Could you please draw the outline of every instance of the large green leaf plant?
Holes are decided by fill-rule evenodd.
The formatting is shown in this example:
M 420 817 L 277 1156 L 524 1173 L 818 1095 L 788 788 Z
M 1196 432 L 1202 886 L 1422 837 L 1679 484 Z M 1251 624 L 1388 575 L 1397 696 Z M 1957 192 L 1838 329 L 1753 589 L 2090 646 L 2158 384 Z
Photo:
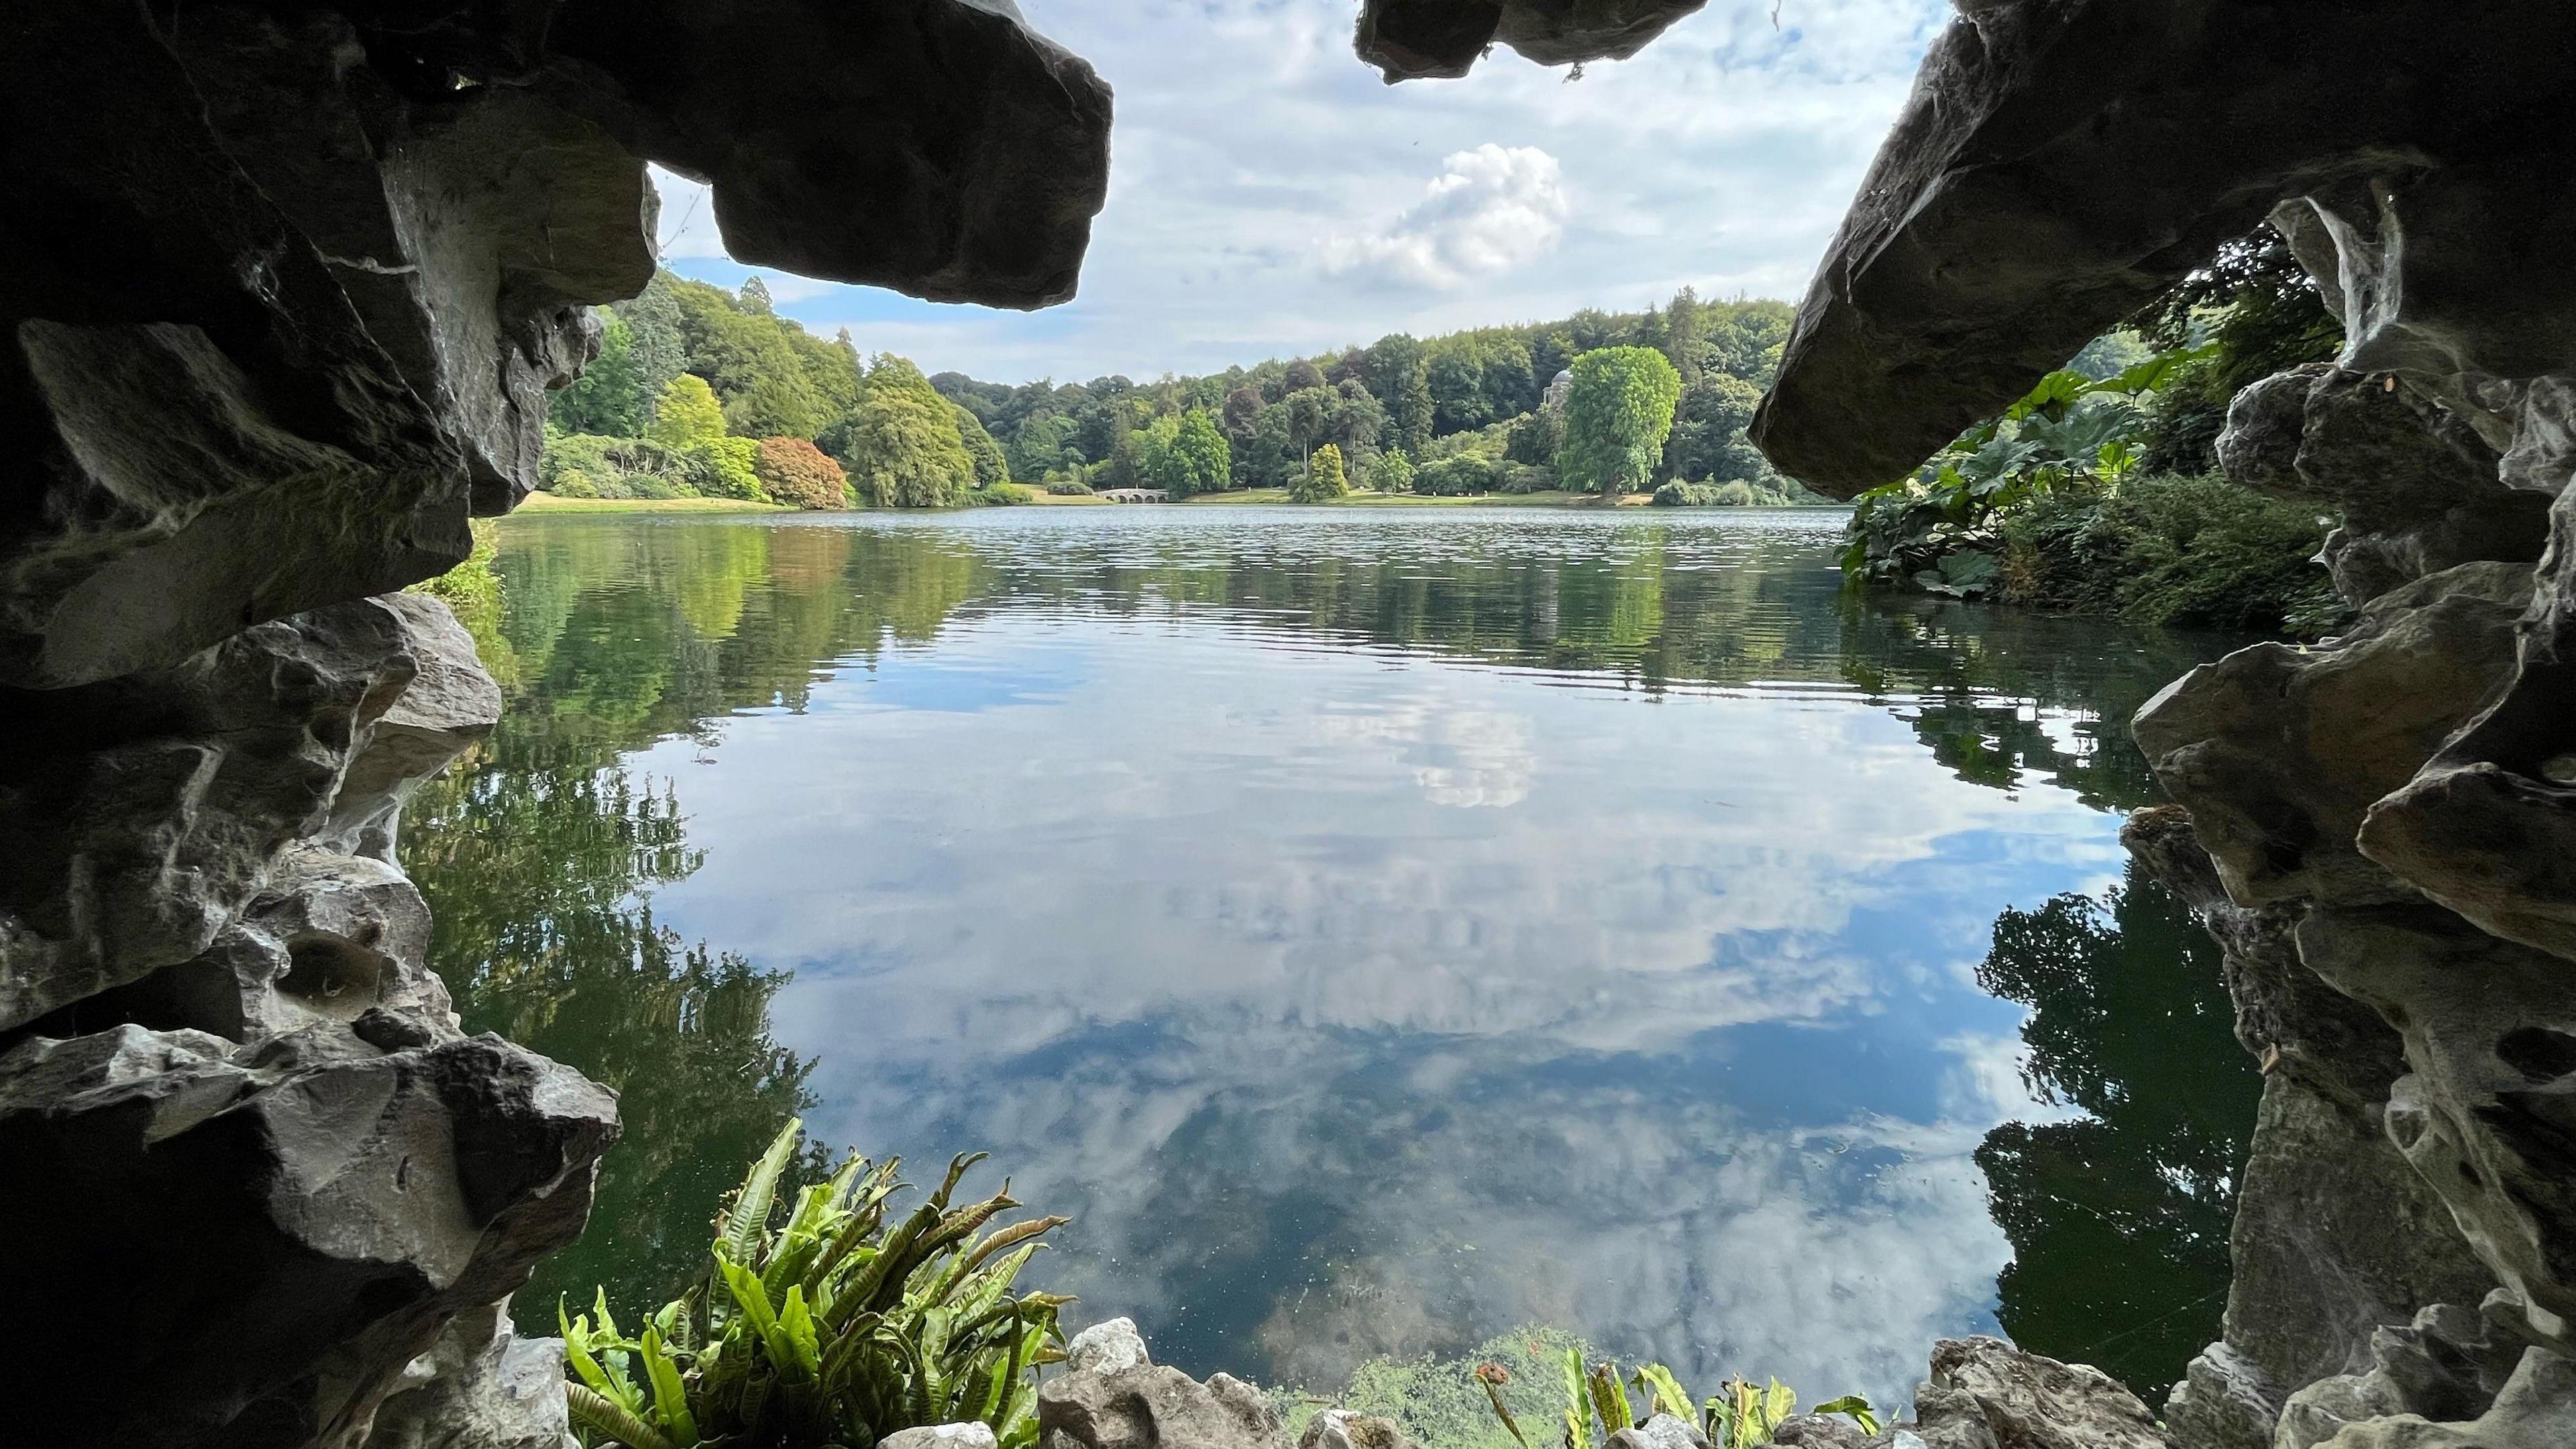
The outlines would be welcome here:
M 2136 468 L 2150 424 L 2144 401 L 2185 366 L 2203 357 L 2204 350 L 2164 352 L 2110 378 L 2095 380 L 2073 371 L 2052 372 L 2003 413 L 1964 434 L 1909 478 L 1862 493 L 1857 499 L 1843 564 L 1846 575 L 1862 583 L 1903 585 L 1951 597 L 1983 597 L 1998 588 L 2001 544 L 1996 522 L 2003 515 L 2069 485 L 2114 489 Z
M 992 1427 L 1003 1449 L 1024 1449 L 1036 1441 L 1035 1368 L 1063 1357 L 1056 1312 L 1069 1298 L 1037 1292 L 1013 1294 L 1015 1279 L 1061 1216 L 985 1229 L 1017 1204 L 1006 1192 L 952 1207 L 952 1193 L 981 1155 L 955 1158 L 938 1189 L 899 1221 L 888 1216 L 900 1160 L 875 1164 L 853 1154 L 780 1212 L 779 1187 L 795 1157 L 802 1123 L 789 1121 L 719 1218 L 706 1275 L 630 1333 L 613 1317 L 603 1290 L 587 1315 L 560 1314 L 567 1348 L 570 1414 L 586 1445 L 649 1449 L 867 1449 L 898 1429 L 974 1419 Z

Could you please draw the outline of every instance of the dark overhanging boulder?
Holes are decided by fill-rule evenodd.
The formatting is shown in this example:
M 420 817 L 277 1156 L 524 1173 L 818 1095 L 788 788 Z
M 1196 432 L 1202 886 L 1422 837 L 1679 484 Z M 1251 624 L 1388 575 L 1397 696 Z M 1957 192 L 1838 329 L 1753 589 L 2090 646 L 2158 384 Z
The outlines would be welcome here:
M 568 381 L 597 343 L 584 308 L 639 292 L 654 268 L 647 159 L 709 181 L 727 242 L 745 259 L 937 299 L 1030 308 L 1067 298 L 1106 186 L 1109 92 L 1086 67 L 996 8 L 945 0 L 853 6 L 806 0 L 706 4 L 539 0 L 495 7 L 136 4 L 42 6 L 17 21 L 0 65 L 13 160 L 0 176 L 0 305 L 16 343 L 0 357 L 0 436 L 17 476 L 0 497 L 0 682 L 50 688 L 168 664 L 251 623 L 423 580 L 465 557 L 467 515 L 503 513 L 532 487 L 546 389 Z
M 2552 133 L 2564 120 L 2563 67 L 2576 51 L 2576 13 L 2543 3 L 2461 8 L 2428 0 L 2381 0 L 2320 10 L 2248 0 L 2086 0 L 2048 4 L 2004 0 L 1972 6 L 1934 42 L 1914 90 L 1819 269 L 1752 435 L 1784 472 L 1840 497 L 1892 480 L 2011 399 L 2289 199 L 2361 185 L 2383 207 L 2394 269 L 2376 278 L 2346 365 L 2360 371 L 2413 370 L 2536 376 L 2576 363 L 2576 282 L 2532 274 L 2576 217 L 2561 185 L 2568 160 Z
M 1355 48 L 1361 59 L 1379 68 L 1389 85 L 1406 79 L 1462 77 L 1497 43 L 1540 65 L 1559 65 L 1632 57 L 1676 21 L 1699 10 L 1707 0 L 1365 0 L 1357 25 Z
M 1109 93 L 1084 64 L 1026 30 L 1006 0 L 512 0 L 94 1 L 13 12 L 0 58 L 0 321 L 0 696 L 14 747 L 0 764 L 0 1193 L 0 1275 L 58 1317 L 17 1355 L 12 1430 L 47 1445 L 558 1448 L 565 1440 L 561 1344 L 513 1337 L 501 1306 L 539 1258 L 579 1234 L 616 1120 L 613 1098 L 569 1069 L 461 1028 L 427 956 L 429 914 L 398 860 L 403 797 L 493 726 L 501 697 L 444 604 L 392 591 L 465 558 L 470 515 L 506 512 L 533 483 L 546 390 L 573 377 L 599 337 L 585 308 L 640 292 L 655 268 L 649 159 L 709 182 L 727 243 L 745 259 L 943 300 L 1034 307 L 1068 297 L 1106 182 Z
M 2325 556 L 2358 625 L 2313 650 L 2262 646 L 2193 672 L 2140 711 L 2135 731 L 2177 804 L 2133 822 L 2132 846 L 2194 903 L 2227 950 L 2241 1033 L 2269 1076 L 2231 1246 L 2237 1271 L 2222 1341 L 2196 1362 L 2165 1413 L 2179 1442 L 2215 1449 L 2576 1443 L 2576 867 L 2576 368 L 2576 108 L 2563 79 L 2576 50 L 2576 10 L 2535 0 L 2468 8 L 2422 0 L 2300 6 L 2265 0 L 1960 0 L 1812 283 L 1752 436 L 1783 472 L 1840 497 L 1893 481 L 2260 223 L 2278 228 L 2345 326 L 2338 362 L 2261 381 L 2237 396 L 2219 455 L 2236 482 L 2340 511 Z M 1364 10 L 1358 49 L 1390 74 L 1460 74 L 1510 23 L 1499 4 L 1377 0 Z M 1645 8 L 1528 5 L 1610 54 L 1634 49 L 1618 21 Z

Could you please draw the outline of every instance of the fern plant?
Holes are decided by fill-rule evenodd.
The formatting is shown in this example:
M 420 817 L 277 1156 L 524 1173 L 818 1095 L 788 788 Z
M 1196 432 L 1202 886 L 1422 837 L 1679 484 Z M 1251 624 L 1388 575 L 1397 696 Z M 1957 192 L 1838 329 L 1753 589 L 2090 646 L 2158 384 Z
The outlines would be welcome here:
M 1665 1365 L 1648 1363 L 1623 1379 L 1618 1363 L 1606 1360 L 1586 1368 L 1580 1350 L 1568 1349 L 1563 1370 L 1563 1449 L 1593 1449 L 1613 1434 L 1642 1422 L 1627 1389 L 1630 1382 L 1646 1396 L 1645 1418 L 1663 1412 L 1695 1425 L 1713 1449 L 1749 1449 L 1770 1444 L 1777 1428 L 1796 1413 L 1796 1394 L 1773 1377 L 1764 1388 L 1738 1378 L 1724 1382 L 1721 1394 L 1696 1404 Z M 1480 1365 L 1473 1373 L 1509 1433 L 1526 1449 L 1533 1448 L 1499 1391 L 1509 1378 L 1496 1364 Z M 1815 1406 L 1813 1414 L 1844 1414 L 1858 1423 L 1864 1434 L 1876 1434 L 1883 1424 L 1865 1397 L 1850 1395 Z
M 570 1415 L 587 1445 L 650 1449 L 866 1449 L 898 1429 L 969 1420 L 987 1423 L 1005 1449 L 1025 1449 L 1037 1441 L 1034 1368 L 1063 1357 L 1056 1312 L 1069 1298 L 1012 1291 L 1018 1274 L 1062 1217 L 1045 1217 L 984 1231 L 1018 1203 L 1002 1192 L 952 1207 L 953 1191 L 982 1154 L 955 1158 L 939 1188 L 899 1222 L 888 1217 L 900 1159 L 875 1164 L 853 1155 L 779 1214 L 779 1184 L 795 1154 L 802 1122 L 790 1120 L 718 1218 L 707 1275 L 628 1334 L 612 1315 L 603 1289 L 589 1314 L 558 1313 L 567 1347 Z

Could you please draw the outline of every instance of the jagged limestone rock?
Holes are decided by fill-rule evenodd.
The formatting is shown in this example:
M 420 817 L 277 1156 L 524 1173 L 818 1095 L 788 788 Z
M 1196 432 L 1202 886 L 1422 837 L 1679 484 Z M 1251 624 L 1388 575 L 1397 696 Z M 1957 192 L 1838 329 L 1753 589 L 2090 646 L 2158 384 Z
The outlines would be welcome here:
M 1930 1376 L 1917 1388 L 1915 1431 L 1931 1449 L 2175 1449 L 2147 1408 L 2115 1380 L 2088 1365 L 2069 1365 L 2016 1349 L 1997 1338 L 1973 1337 L 1938 1342 L 1932 1351 Z
M 1791 1417 L 1775 1427 L 1771 1442 L 1787 1449 L 1862 1449 L 1869 1439 L 1853 1421 L 1838 1416 L 1804 1414 Z
M 1112 1374 L 1151 1364 L 1147 1348 L 1132 1318 L 1118 1317 L 1092 1325 L 1076 1333 L 1067 1343 L 1066 1371 L 1074 1373 Z
M 386 1054 L 357 1042 L 308 1054 L 292 1035 L 247 1048 L 195 1031 L 156 1032 L 130 1025 L 74 1039 L 29 1038 L 0 1058 L 0 1150 L 14 1167 L 0 1193 L 0 1232 L 47 1249 L 12 1270 L 32 1301 L 96 1304 L 20 1344 L 13 1419 L 31 1441 L 51 1444 L 358 1443 L 383 1395 L 458 1313 L 498 1302 L 522 1282 L 538 1257 L 577 1234 L 588 1207 L 591 1168 L 615 1131 L 611 1096 L 570 1071 L 488 1036 Z
M 564 1397 L 565 1353 L 561 1339 L 518 1337 L 511 1329 L 503 1302 L 458 1314 L 439 1335 L 431 1349 L 411 1362 L 376 1414 L 368 1449 L 578 1449 L 569 1427 Z
M 2347 634 L 2329 646 L 2258 645 L 2197 669 L 2160 693 L 2137 714 L 2134 730 L 2159 778 L 2190 813 L 2199 838 L 2216 862 L 2230 898 L 2245 906 L 2312 896 L 2355 901 L 2407 901 L 2416 892 L 2363 855 L 2354 839 L 2374 803 L 2410 779 L 2447 738 L 2504 688 L 2513 670 L 2514 626 L 2529 597 L 2528 571 L 2506 564 L 2472 563 L 2410 584 L 2374 599 Z
M 1298 1440 L 1298 1449 L 1421 1449 L 1393 1419 L 1335 1408 L 1319 1411 L 1309 1422 Z M 1686 1444 L 1671 1444 L 1661 1439 L 1642 1442 L 1654 1449 L 1692 1449 Z M 1640 1444 L 1621 1445 L 1619 1449 L 1643 1449 Z M 1621 1430 L 1623 1434 L 1637 1435 L 1639 1430 Z M 1619 1436 L 1613 1435 L 1610 1442 L 1616 1445 Z
M 2478 1299 L 2495 1283 L 2454 1227 L 2447 1208 L 2399 1153 L 2383 1127 L 2389 1096 L 2407 1070 L 2401 1037 L 2374 1009 L 2328 985 L 2299 959 L 2295 930 L 2304 908 L 2282 904 L 2243 908 L 2227 899 L 2215 866 L 2179 805 L 2139 811 L 2123 829 L 2123 842 L 2190 907 L 2222 945 L 2239 1040 L 2264 1065 L 2264 1094 L 2242 1173 L 2230 1248 L 2234 1269 L 2224 1319 L 2224 1339 L 2193 1360 L 2165 1406 L 2165 1419 L 2179 1442 L 2201 1449 L 2268 1449 L 2289 1390 L 2348 1368 L 2385 1325 L 2403 1321 L 2424 1303 Z
M 1202 1384 L 1174 1368 L 1153 1365 L 1132 1320 L 1118 1317 L 1082 1330 L 1068 1343 L 1065 1370 L 1042 1384 L 1037 1395 L 1041 1449 L 1290 1449 L 1280 1411 L 1260 1389 L 1220 1372 Z
M 2469 1422 L 2438 1423 L 2412 1413 L 2374 1418 L 2350 1424 L 2322 1443 L 2319 1449 L 2555 1449 L 2576 1441 L 2576 1361 L 2537 1348 L 2527 1351 L 2488 1411 Z M 2282 1449 L 2297 1449 L 2285 1426 Z
M 1676 21 L 1699 10 L 1707 0 L 1365 0 L 1357 25 L 1354 49 L 1362 60 L 1379 68 L 1389 84 L 1408 79 L 1464 76 L 1492 45 L 1503 44 L 1539 65 L 1558 65 L 1632 57 Z
M 18 107 L 11 163 L 0 171 L 0 262 L 11 347 L 0 370 L 0 428 L 21 480 L 0 527 L 0 683 L 55 688 L 173 664 L 247 625 L 388 590 L 440 573 L 468 553 L 467 514 L 504 512 L 532 487 L 547 388 L 567 382 L 598 344 L 587 306 L 635 295 L 654 269 L 648 158 L 713 183 L 718 225 L 742 259 L 947 299 L 1032 307 L 1067 297 L 1106 185 L 1108 91 L 1089 70 L 1000 9 L 953 0 L 887 2 L 534 0 L 421 14 L 232 1 L 167 15 L 151 6 L 53 5 L 23 17 L 0 64 Z
M 1113 1373 L 1065 1373 L 1041 1386 L 1038 1401 L 1042 1449 L 1288 1449 L 1289 1442 L 1277 1410 L 1260 1390 L 1221 1372 L 1202 1384 L 1174 1368 L 1148 1365 Z
M 2554 117 L 2566 106 L 2559 61 L 2576 43 L 2576 14 L 2545 3 L 2498 4 L 2467 14 L 2435 0 L 2369 0 L 2332 15 L 2246 0 L 2184 6 L 2156 0 L 1977 0 L 1934 41 L 1910 97 L 1819 268 L 1752 436 L 1785 474 L 1840 497 L 1898 478 L 1969 425 L 1992 414 L 2284 202 L 2356 184 L 2373 209 L 2334 243 L 2349 257 L 2371 253 L 2351 288 L 2362 318 L 2346 368 L 2530 379 L 2576 368 L 2568 286 L 2550 263 L 2574 232 L 2562 189 L 2530 180 L 2565 172 Z
M 2467 419 L 2385 376 L 2376 377 L 2321 364 L 2273 376 L 2238 393 L 2216 448 L 2229 477 L 2243 486 L 2336 509 L 2342 519 L 2323 551 L 2341 598 L 2358 605 L 2413 580 L 2465 563 L 2491 560 L 2536 563 L 2547 540 L 2549 498 L 2504 484 L 2498 454 Z
M 879 1441 L 880 1449 L 996 1449 L 997 1438 L 990 1426 L 976 1421 L 901 1429 Z
M 2409 1325 L 2383 1327 L 2372 1336 L 2366 1372 L 2322 1378 L 2292 1396 L 2282 1414 L 2276 1443 L 2280 1449 L 2312 1449 L 2350 1424 L 2407 1413 L 2429 1420 L 2457 1421 L 2475 1419 L 2490 1408 L 2525 1354 L 2525 1345 L 2505 1337 L 2473 1310 L 2450 1303 L 2423 1309 Z

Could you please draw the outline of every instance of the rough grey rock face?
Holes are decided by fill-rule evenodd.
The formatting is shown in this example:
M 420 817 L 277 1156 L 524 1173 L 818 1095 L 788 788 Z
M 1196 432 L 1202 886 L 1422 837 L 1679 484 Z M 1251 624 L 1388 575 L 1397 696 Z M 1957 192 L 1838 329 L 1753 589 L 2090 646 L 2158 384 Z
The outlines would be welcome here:
M 1113 1372 L 1079 1371 L 1064 1373 L 1040 1386 L 1038 1408 L 1042 1449 L 1288 1449 L 1289 1441 L 1276 1406 L 1258 1389 L 1221 1372 L 1202 1384 L 1176 1369 L 1146 1364 Z
M 1706 0 L 1364 0 L 1354 45 L 1360 59 L 1379 68 L 1389 84 L 1408 79 L 1464 77 L 1490 46 L 1500 43 L 1541 65 L 1557 65 L 1633 56 L 1674 22 L 1701 9 Z
M 1861 1449 L 1868 1439 L 1853 1421 L 1830 1415 L 1797 1415 L 1775 1427 L 1771 1442 L 1787 1449 Z
M 2576 348 L 2560 311 L 2568 284 L 2523 260 L 2552 255 L 2568 235 L 2562 190 L 2527 180 L 2563 171 L 2552 132 L 2529 121 L 2564 105 L 2558 63 L 2576 37 L 2576 13 L 2540 3 L 2488 6 L 2469 17 L 2433 0 L 2376 0 L 2339 9 L 2330 25 L 2301 9 L 2245 0 L 2186 6 L 2150 0 L 1977 0 L 1933 43 L 1911 96 L 1820 267 L 1752 436 L 1786 474 L 1842 497 L 1900 476 L 1971 423 L 1991 414 L 2284 201 L 2346 189 L 2372 205 L 2336 214 L 2357 317 L 2346 368 L 2525 380 L 2569 370 Z
M 2282 1449 L 2311 1449 L 2352 1424 L 2406 1413 L 2437 1422 L 2475 1419 L 2490 1408 L 2526 1353 L 2522 1343 L 2503 1338 L 2474 1312 L 2451 1304 L 2426 1309 L 2409 1325 L 2383 1327 L 2373 1335 L 2366 1372 L 2322 1378 L 2292 1396 L 2282 1414 L 2276 1444 Z
M 2086 1365 L 2069 1365 L 2021 1351 L 1995 1338 L 1974 1337 L 1937 1342 L 1932 1353 L 1930 1377 L 1917 1389 L 1915 1431 L 1931 1449 L 2174 1449 L 2146 1407 L 2108 1375 Z
M 0 62 L 18 143 L 0 177 L 1 296 L 0 425 L 22 480 L 0 512 L 0 683 L 56 688 L 171 665 L 253 623 L 389 590 L 441 572 L 468 552 L 467 513 L 502 513 L 532 486 L 546 389 L 569 380 L 597 344 L 585 306 L 635 295 L 653 271 L 648 158 L 713 183 L 718 222 L 738 257 L 939 298 L 1032 307 L 1067 296 L 1106 184 L 1108 93 L 1087 68 L 996 9 L 949 0 L 851 6 L 820 0 L 731 0 L 724 4 L 533 0 L 436 12 L 234 3 L 187 6 L 183 22 L 149 5 L 46 7 L 16 28 Z
M 2436 1423 L 2412 1412 L 2352 1422 L 2322 1443 L 2323 1449 L 2546 1449 L 2576 1441 L 2576 1362 L 2540 1349 L 2528 1350 L 2488 1410 L 2469 1422 Z M 2303 1449 L 2285 1423 L 2281 1449 Z
M 1147 1348 L 1132 1318 L 1120 1317 L 1089 1326 L 1075 1334 L 1067 1343 L 1066 1371 L 1070 1373 L 1112 1374 L 1150 1365 Z
M 979 1421 L 969 1421 L 901 1430 L 880 1440 L 881 1449 L 997 1449 L 997 1437 L 991 1427 Z
M 1708 1441 L 1692 1424 L 1670 1413 L 1656 1413 L 1641 1424 L 1614 1432 L 1606 1441 L 1613 1449 L 1707 1449 Z M 1774 1443 L 1792 1443 L 1797 1441 L 1780 1439 L 1775 1435 Z M 1301 1449 L 1309 1448 L 1301 1443 Z
M 2498 454 L 2468 420 L 2384 375 L 2375 377 L 2321 364 L 2277 375 L 2243 390 L 2233 402 L 2217 451 L 2231 480 L 2260 490 L 2337 509 L 2343 522 L 2328 538 L 2324 555 L 2343 598 L 2358 602 L 2460 564 L 2490 559 L 2531 564 L 2539 559 L 2548 534 L 2548 497 L 2504 483 Z
M 0 831 L 18 844 L 0 863 L 0 1031 L 14 1027 L 204 954 L 243 917 L 290 845 L 323 834 L 355 759 L 375 749 L 374 731 L 432 658 L 439 673 L 481 669 L 442 606 L 361 600 L 254 627 L 175 666 L 76 689 L 7 692 L 21 743 L 0 766 Z M 371 766 L 374 780 L 346 800 L 352 817 L 375 811 L 401 780 Z
M 578 1075 L 490 1038 L 464 1040 L 427 961 L 428 913 L 397 861 L 403 798 L 495 723 L 501 698 L 443 605 L 387 593 L 466 557 L 469 515 L 506 512 L 533 481 L 546 389 L 569 381 L 598 345 L 587 306 L 634 295 L 653 271 L 650 159 L 711 183 L 719 226 L 740 258 L 942 298 L 1027 307 L 1067 297 L 1106 183 L 1108 89 L 1001 4 L 966 0 L 514 0 L 451 5 L 53 5 L 13 17 L 0 64 L 13 144 L 0 166 L 0 435 L 15 471 L 0 495 L 0 694 L 13 742 L 0 776 L 0 1182 L 0 1279 L 85 1309 L 18 1355 L 12 1432 L 56 1444 L 562 1449 L 561 1347 L 509 1336 L 498 1309 L 537 1257 L 579 1233 L 614 1104 Z
M 383 1423 L 387 1445 L 561 1446 L 561 1346 L 501 1335 L 497 1307 L 540 1257 L 581 1231 L 595 1162 L 615 1133 L 614 1101 L 575 1073 L 492 1038 L 465 1039 L 427 962 L 429 914 L 391 852 L 396 802 L 497 718 L 498 695 L 445 606 L 422 597 L 356 601 L 253 627 L 177 666 L 72 689 L 9 692 L 28 728 L 0 789 L 0 823 L 20 843 L 0 877 L 0 1155 L 0 1232 L 44 1248 L 11 1279 L 47 1297 L 115 1304 L 27 1347 L 18 1413 L 43 1443 L 362 1444 L 389 1392 L 403 1405 Z
M 412 1361 L 375 1416 L 370 1449 L 577 1449 L 568 1424 L 564 1398 L 565 1356 L 561 1339 L 521 1339 L 512 1332 L 503 1302 L 459 1314 L 439 1335 L 430 1350 Z
M 378 1401 L 459 1312 L 496 1303 L 522 1282 L 538 1257 L 575 1236 L 587 1211 L 591 1168 L 615 1132 L 613 1099 L 572 1072 L 490 1037 L 445 1040 L 388 1054 L 320 1026 L 247 1048 L 195 1031 L 155 1032 L 131 1025 L 73 1039 L 31 1037 L 0 1058 L 0 1144 L 14 1170 L 0 1197 L 0 1231 L 50 1248 L 13 1274 L 40 1301 L 117 1304 L 118 1312 L 76 1315 L 22 1344 L 17 1414 L 35 1442 L 179 1445 L 215 1442 L 352 1444 L 364 1436 Z
M 2245 906 L 2312 897 L 2371 902 L 2413 899 L 2415 891 L 2361 852 L 2354 840 L 2372 805 L 2408 780 L 2444 741 L 2502 691 L 2512 674 L 2516 622 L 2530 598 L 2528 571 L 2505 564 L 2467 564 L 2377 597 L 2335 648 L 2259 645 L 2195 670 L 2151 699 L 2135 720 L 2135 734 L 2165 786 L 2184 804 L 2232 899 Z
M 1381 1416 L 1361 1414 L 1341 1409 L 1327 1409 L 1315 1414 L 1298 1440 L 1298 1449 L 1420 1449 L 1394 1420 Z M 1657 1440 L 1652 1449 L 1688 1449 L 1687 1444 L 1667 1444 Z M 1638 1430 L 1621 1430 L 1621 1434 L 1638 1434 Z M 1611 1442 L 1617 1443 L 1619 1436 L 1614 1434 Z
M 2375 1010 L 2331 987 L 2300 960 L 2295 931 L 2304 907 L 2279 903 L 2248 909 L 2231 903 L 2186 811 L 2167 805 L 2138 812 L 2123 830 L 2123 842 L 2189 905 L 2222 944 L 2239 1039 L 2265 1066 L 2265 1089 L 2241 1183 L 2230 1251 L 2235 1268 L 2224 1319 L 2225 1338 L 2194 1360 L 2165 1407 L 2165 1420 L 2178 1442 L 2207 1449 L 2269 1449 L 2289 1389 L 2351 1367 L 2385 1325 L 2405 1321 L 2419 1304 L 2479 1300 L 2496 1281 L 2463 1240 L 2443 1202 L 2397 1151 L 2382 1125 L 2395 1084 L 2407 1071 L 2402 1039 Z

